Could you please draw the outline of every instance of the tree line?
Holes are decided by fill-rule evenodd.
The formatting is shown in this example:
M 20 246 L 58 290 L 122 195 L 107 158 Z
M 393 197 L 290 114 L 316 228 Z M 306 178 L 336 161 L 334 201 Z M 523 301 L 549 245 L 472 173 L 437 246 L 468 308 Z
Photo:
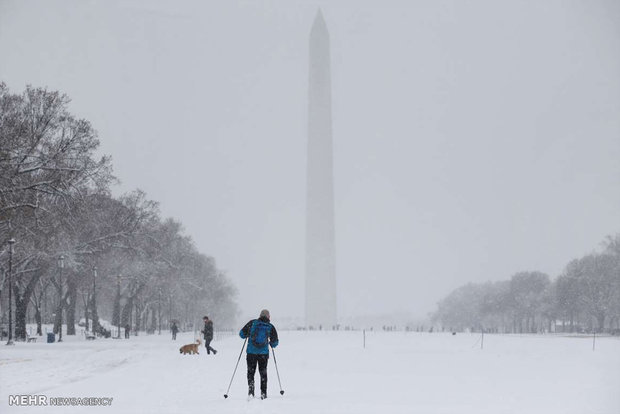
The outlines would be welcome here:
M 513 275 L 510 280 L 482 283 L 470 283 L 456 289 L 439 302 L 437 309 L 432 316 L 433 321 L 446 329 L 457 330 L 481 330 L 508 333 L 567 332 L 620 332 L 620 233 L 614 237 L 610 236 L 604 241 L 602 252 L 592 253 L 571 261 L 554 281 L 547 274 L 536 271 L 520 272 Z
M 11 93 L 4 83 L 0 83 L 0 277 L 3 330 L 8 326 L 9 302 L 10 295 L 15 338 L 23 341 L 27 336 L 26 323 L 31 319 L 37 322 L 37 334 L 42 335 L 42 323 L 54 323 L 54 331 L 58 332 L 62 320 L 68 335 L 75 335 L 77 322 L 83 317 L 92 332 L 106 333 L 99 323 L 101 316 L 119 327 L 129 325 L 134 331 L 164 329 L 174 320 L 188 325 L 204 314 L 208 314 L 225 326 L 232 323 L 237 312 L 234 287 L 212 258 L 200 252 L 177 220 L 161 217 L 157 203 L 138 190 L 119 196 L 112 196 L 111 188 L 116 182 L 110 157 L 96 155 L 100 142 L 94 129 L 88 121 L 76 118 L 68 110 L 69 98 L 60 92 L 28 86 L 22 94 Z

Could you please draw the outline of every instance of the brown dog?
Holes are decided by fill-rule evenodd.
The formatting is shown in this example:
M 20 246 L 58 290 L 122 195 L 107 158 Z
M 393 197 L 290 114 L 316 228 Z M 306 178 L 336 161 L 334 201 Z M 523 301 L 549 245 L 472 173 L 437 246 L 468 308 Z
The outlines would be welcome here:
M 201 344 L 202 343 L 200 339 L 196 339 L 196 343 L 190 344 L 185 345 L 180 348 L 180 353 L 185 355 L 186 354 L 199 354 L 198 349 Z

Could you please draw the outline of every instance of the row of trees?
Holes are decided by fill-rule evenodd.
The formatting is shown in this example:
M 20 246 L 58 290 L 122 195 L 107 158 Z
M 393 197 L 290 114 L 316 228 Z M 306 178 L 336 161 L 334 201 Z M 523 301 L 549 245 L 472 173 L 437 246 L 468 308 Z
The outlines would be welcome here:
M 5 330 L 8 322 L 8 296 L 11 288 L 16 339 L 25 339 L 28 316 L 34 316 L 41 334 L 41 324 L 54 320 L 56 332 L 64 315 L 68 335 L 76 334 L 75 326 L 80 317 L 93 321 L 93 330 L 98 330 L 99 315 L 119 326 L 132 325 L 134 331 L 158 328 L 174 319 L 189 323 L 204 314 L 213 315 L 223 326 L 232 322 L 236 314 L 235 289 L 210 257 L 200 253 L 177 221 L 160 217 L 157 203 L 148 199 L 142 191 L 135 191 L 116 198 L 109 189 L 115 183 L 110 157 L 96 157 L 99 142 L 96 132 L 88 121 L 76 118 L 68 112 L 69 100 L 66 95 L 44 89 L 28 87 L 23 94 L 13 94 L 0 82 L 0 263 L 2 318 Z
M 510 280 L 477 284 L 470 283 L 455 290 L 439 302 L 437 311 L 432 315 L 434 322 L 454 330 L 481 329 L 498 332 L 527 333 L 560 331 L 569 332 L 618 331 L 620 327 L 620 233 L 614 237 L 608 237 L 601 252 L 593 253 L 572 261 L 566 267 L 562 274 L 553 280 L 546 274 L 539 272 L 521 272 L 512 276 Z

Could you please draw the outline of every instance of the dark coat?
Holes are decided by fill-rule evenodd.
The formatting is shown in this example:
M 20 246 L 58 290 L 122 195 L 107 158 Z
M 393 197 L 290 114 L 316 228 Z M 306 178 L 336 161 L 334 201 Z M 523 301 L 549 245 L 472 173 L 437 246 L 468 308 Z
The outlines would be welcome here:
M 203 329 L 204 339 L 205 341 L 214 339 L 213 338 L 213 322 L 209 319 L 205 324 Z

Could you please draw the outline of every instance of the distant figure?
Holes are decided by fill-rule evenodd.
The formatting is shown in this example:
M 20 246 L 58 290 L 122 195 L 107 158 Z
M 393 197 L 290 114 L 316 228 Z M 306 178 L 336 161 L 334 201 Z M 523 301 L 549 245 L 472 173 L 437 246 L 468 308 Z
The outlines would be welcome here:
M 125 339 L 129 339 L 130 337 L 130 330 L 131 328 L 129 324 L 126 324 L 125 327 Z
M 204 336 L 205 346 L 209 355 L 212 351 L 214 355 L 218 352 L 209 345 L 213 339 L 213 322 L 207 317 L 209 316 L 204 316 L 203 319 L 204 323 L 204 327 L 202 331 Z
M 247 351 L 247 365 L 248 395 L 254 398 L 254 380 L 256 369 L 256 365 L 258 365 L 261 383 L 261 399 L 267 398 L 267 366 L 269 355 L 269 344 L 273 349 L 278 345 L 279 341 L 276 329 L 270 322 L 270 315 L 268 310 L 265 309 L 260 312 L 259 318 L 249 321 L 241 330 L 239 334 L 242 339 L 248 338 Z
M 172 336 L 172 340 L 176 340 L 176 336 L 179 330 L 175 322 L 174 321 L 171 327 Z

